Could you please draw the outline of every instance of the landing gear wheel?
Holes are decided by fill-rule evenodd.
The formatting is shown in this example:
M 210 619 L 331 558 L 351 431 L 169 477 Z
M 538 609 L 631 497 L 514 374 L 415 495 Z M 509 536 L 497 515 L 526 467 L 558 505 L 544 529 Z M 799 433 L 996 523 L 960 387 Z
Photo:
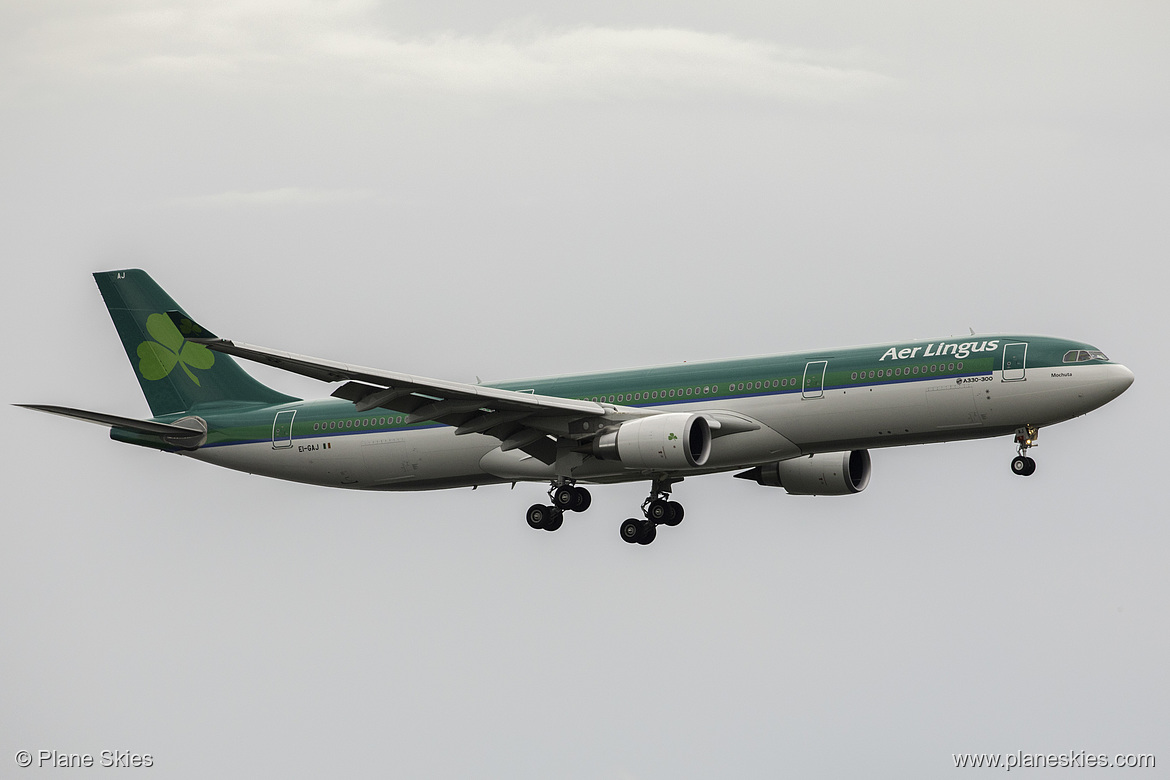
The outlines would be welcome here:
M 634 543 L 638 542 L 641 535 L 641 528 L 643 522 L 632 518 L 623 522 L 620 528 L 620 534 L 623 541 L 630 543 Z
M 673 527 L 679 525 L 684 517 L 684 511 L 682 505 L 677 502 L 671 501 L 667 502 L 668 510 L 667 516 L 663 522 L 666 526 Z
M 1012 459 L 1011 468 L 1014 473 L 1021 476 L 1030 476 L 1036 471 L 1036 464 L 1034 459 L 1022 455 Z
M 576 497 L 575 504 L 570 508 L 574 511 L 579 512 L 585 512 L 591 505 L 591 493 L 585 488 L 575 487 Z
M 544 529 L 551 515 L 554 508 L 539 504 L 533 504 L 527 511 L 526 516 L 526 520 L 529 526 L 534 529 Z
M 641 545 L 648 545 L 654 541 L 656 537 L 656 526 L 653 522 L 643 521 L 637 543 Z
M 671 513 L 668 502 L 661 499 L 655 499 L 650 501 L 646 509 L 646 516 L 649 521 L 653 523 L 666 523 Z
M 563 511 L 557 508 L 549 507 L 551 511 L 548 518 L 545 522 L 543 528 L 550 532 L 558 530 L 563 525 Z
M 563 510 L 573 508 L 577 502 L 577 493 L 576 488 L 570 485 L 562 485 L 554 490 L 551 495 L 552 501 L 554 506 Z

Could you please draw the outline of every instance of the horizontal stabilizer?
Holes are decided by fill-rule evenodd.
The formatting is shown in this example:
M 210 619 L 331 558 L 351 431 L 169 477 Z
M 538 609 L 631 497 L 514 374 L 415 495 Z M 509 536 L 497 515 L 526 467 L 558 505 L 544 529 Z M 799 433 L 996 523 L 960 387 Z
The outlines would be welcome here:
M 123 429 L 147 435 L 162 437 L 168 442 L 177 446 L 198 447 L 206 437 L 206 431 L 199 429 L 170 424 L 123 417 L 115 415 L 50 405 L 14 404 L 20 407 L 76 419 L 113 428 Z

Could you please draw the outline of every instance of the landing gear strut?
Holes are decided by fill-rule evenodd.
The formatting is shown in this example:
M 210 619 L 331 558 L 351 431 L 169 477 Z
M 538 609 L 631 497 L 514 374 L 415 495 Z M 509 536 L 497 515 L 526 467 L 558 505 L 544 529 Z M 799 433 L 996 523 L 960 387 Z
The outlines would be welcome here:
M 641 520 L 631 518 L 623 522 L 620 528 L 621 538 L 628 543 L 649 544 L 657 537 L 657 525 L 676 526 L 682 521 L 684 514 L 682 505 L 669 499 L 672 481 L 668 479 L 656 480 L 652 484 L 650 495 L 643 503 L 642 509 L 645 519 Z
M 526 519 L 529 526 L 535 529 L 554 531 L 560 528 L 563 523 L 564 511 L 584 512 L 591 504 L 591 496 L 588 490 L 582 487 L 578 487 L 568 482 L 553 483 L 549 491 L 551 505 L 534 504 L 527 510 Z
M 1028 449 L 1034 445 L 1038 435 L 1038 429 L 1034 426 L 1028 425 L 1016 431 L 1015 440 L 1018 446 L 1018 455 L 1012 460 L 1011 465 L 1012 472 L 1021 476 L 1030 476 L 1036 471 L 1036 462 L 1026 454 Z

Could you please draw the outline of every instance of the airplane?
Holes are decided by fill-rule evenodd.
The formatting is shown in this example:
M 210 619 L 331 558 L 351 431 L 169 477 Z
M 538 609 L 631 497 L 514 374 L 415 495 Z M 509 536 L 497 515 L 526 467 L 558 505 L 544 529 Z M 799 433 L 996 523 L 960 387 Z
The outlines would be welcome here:
M 127 269 L 93 274 L 153 415 L 144 420 L 46 404 L 18 405 L 110 427 L 111 439 L 177 454 L 253 474 L 331 487 L 389 491 L 426 490 L 526 482 L 548 483 L 549 503 L 532 504 L 525 517 L 532 529 L 558 530 L 567 512 L 584 512 L 592 501 L 587 486 L 646 480 L 651 486 L 640 517 L 622 521 L 619 536 L 628 543 L 651 544 L 660 526 L 676 526 L 685 516 L 671 489 L 687 477 L 723 472 L 796 495 L 853 495 L 865 489 L 871 477 L 870 449 L 1011 435 L 1017 448 L 1010 471 L 1028 477 L 1037 467 L 1028 453 L 1042 428 L 1083 415 L 1115 399 L 1133 383 L 1134 373 L 1089 344 L 1046 336 L 1003 334 L 912 341 L 479 384 L 440 380 L 309 357 L 220 338 L 192 318 L 143 270 Z M 234 358 L 253 361 L 337 385 L 328 399 L 302 400 L 257 382 Z

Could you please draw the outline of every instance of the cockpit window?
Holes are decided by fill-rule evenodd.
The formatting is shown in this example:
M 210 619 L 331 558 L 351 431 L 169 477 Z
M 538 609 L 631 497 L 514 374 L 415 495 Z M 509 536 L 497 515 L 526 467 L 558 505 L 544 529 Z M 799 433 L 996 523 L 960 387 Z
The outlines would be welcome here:
M 1066 352 L 1063 358 L 1063 363 L 1068 363 L 1085 362 L 1095 360 L 1108 361 L 1107 357 L 1103 352 L 1095 350 L 1071 350 Z

